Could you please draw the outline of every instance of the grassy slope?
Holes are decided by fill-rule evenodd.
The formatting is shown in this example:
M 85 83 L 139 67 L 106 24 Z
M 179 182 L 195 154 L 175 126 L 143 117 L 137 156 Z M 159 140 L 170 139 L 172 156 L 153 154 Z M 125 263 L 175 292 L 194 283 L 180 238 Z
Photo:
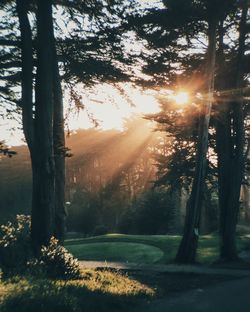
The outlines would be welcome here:
M 81 260 L 101 260 L 125 262 L 128 261 L 132 262 L 151 263 L 156 263 L 163 264 L 172 262 L 175 256 L 180 240 L 180 236 L 158 235 L 135 235 L 113 234 L 108 234 L 101 236 L 69 240 L 66 243 L 66 248 Z M 219 244 L 218 236 L 214 235 L 200 236 L 198 254 L 198 261 L 202 263 L 210 263 L 218 258 Z M 250 248 L 250 238 L 246 236 L 242 236 L 238 238 L 238 246 L 239 250 L 247 248 Z M 140 244 L 142 245 L 137 245 L 138 248 L 130 248 L 133 246 L 127 243 Z M 113 243 L 116 243 L 116 248 L 111 248 Z M 158 251 L 162 251 L 162 257 L 161 255 Z M 110 246 L 106 243 L 112 243 Z M 147 257 L 145 257 L 145 252 L 147 253 Z M 148 245 L 148 249 L 144 247 Z M 143 247 L 144 251 L 142 252 Z
M 132 305 L 136 304 L 139 299 L 152 297 L 155 293 L 153 289 L 144 285 L 138 281 L 125 275 L 118 273 L 106 271 L 102 272 L 91 270 L 83 270 L 81 279 L 77 280 L 62 281 L 58 280 L 38 279 L 26 277 L 26 278 L 15 277 L 15 278 L 4 282 L 0 282 L 0 308 L 1 312 L 59 312 L 74 311 L 78 312 L 91 311 L 126 311 Z

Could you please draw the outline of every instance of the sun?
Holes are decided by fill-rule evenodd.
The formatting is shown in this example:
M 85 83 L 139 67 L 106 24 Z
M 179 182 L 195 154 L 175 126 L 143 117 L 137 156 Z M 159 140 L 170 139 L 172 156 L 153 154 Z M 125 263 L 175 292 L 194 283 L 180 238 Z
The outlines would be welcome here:
M 173 95 L 172 96 L 172 97 L 176 104 L 180 105 L 184 105 L 188 103 L 189 101 L 189 96 L 188 92 L 184 91 L 179 91 L 179 92 Z

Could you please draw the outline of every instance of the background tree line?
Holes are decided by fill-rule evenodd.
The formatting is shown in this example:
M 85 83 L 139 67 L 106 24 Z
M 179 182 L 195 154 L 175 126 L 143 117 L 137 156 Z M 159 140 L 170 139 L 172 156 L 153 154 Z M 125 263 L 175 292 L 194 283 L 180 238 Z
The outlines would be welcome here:
M 181 166 L 182 162 L 175 160 L 176 156 L 174 151 L 171 172 L 163 174 L 161 168 L 162 160 L 171 162 L 168 145 L 164 136 L 154 133 L 154 138 L 129 165 L 123 166 L 130 151 L 120 148 L 126 144 L 128 134 L 117 131 L 102 131 L 93 129 L 79 131 L 66 139 L 67 146 L 71 148 L 73 155 L 66 159 L 66 202 L 71 202 L 67 207 L 67 220 L 66 225 L 67 231 L 83 233 L 87 235 L 109 232 L 117 232 L 135 234 L 182 234 L 185 215 L 185 205 L 190 187 L 190 182 L 193 166 L 183 163 L 183 170 L 189 170 L 189 176 L 185 171 L 180 175 Z M 0 209 L 3 222 L 14 218 L 17 213 L 29 214 L 31 207 L 31 170 L 28 152 L 26 146 L 14 147 L 17 154 L 12 158 L 2 157 L 0 165 L 2 176 L 0 183 L 1 196 Z M 211 173 L 211 181 L 207 180 L 208 188 L 205 193 L 206 199 L 203 206 L 201 232 L 207 234 L 218 230 L 218 195 L 216 189 L 216 181 Z M 248 226 L 250 210 L 247 202 L 242 204 L 241 213 L 239 223 Z M 175 180 L 179 178 L 186 179 L 185 183 Z M 109 187 L 115 181 L 116 189 Z M 247 186 L 245 194 L 249 194 Z M 84 150 L 81 148 L 84 143 Z

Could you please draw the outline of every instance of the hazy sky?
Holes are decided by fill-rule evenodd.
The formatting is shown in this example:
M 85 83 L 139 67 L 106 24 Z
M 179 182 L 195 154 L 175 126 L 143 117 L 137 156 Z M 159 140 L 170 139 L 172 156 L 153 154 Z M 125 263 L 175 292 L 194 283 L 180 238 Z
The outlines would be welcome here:
M 114 128 L 118 129 L 122 129 L 124 118 L 128 118 L 137 114 L 142 114 L 155 112 L 159 109 L 156 101 L 152 95 L 146 94 L 141 94 L 138 90 L 132 89 L 128 86 L 125 86 L 126 93 L 129 95 L 129 102 L 116 90 L 110 86 L 104 84 L 102 87 L 98 87 L 98 92 L 94 92 L 87 97 L 82 89 L 82 101 L 85 109 L 77 113 L 72 113 L 67 121 L 71 130 L 79 128 L 86 128 L 93 127 L 93 123 L 90 119 L 91 115 L 98 123 L 100 128 L 105 129 L 110 129 Z M 20 116 L 19 118 L 19 122 L 15 120 L 0 119 L 0 140 L 4 140 L 7 145 L 16 145 L 23 144 L 23 134 L 21 128 Z M 145 7 L 159 6 L 163 3 L 158 0 L 138 0 L 138 6 Z M 71 102 L 66 94 L 64 101 L 66 113 Z M 60 15 L 57 21 L 62 27 L 63 23 L 60 23 Z M 0 9 L 0 18 L 3 13 Z M 32 16 L 30 16 L 31 20 L 32 23 Z M 66 27 L 64 32 L 67 32 Z M 81 92 L 79 88 L 78 92 Z
M 139 114 L 140 115 L 159 111 L 159 107 L 157 101 L 150 92 L 141 93 L 138 89 L 131 88 L 129 85 L 124 86 L 125 93 L 128 98 L 127 98 L 120 94 L 118 90 L 109 85 L 106 84 L 98 87 L 98 91 L 94 89 L 92 93 L 86 94 L 84 89 L 81 90 L 80 85 L 77 89 L 77 91 L 82 97 L 82 103 L 84 108 L 78 112 L 72 107 L 72 112 L 66 122 L 69 126 L 69 130 L 75 130 L 79 128 L 89 128 L 94 126 L 93 120 L 91 122 L 91 117 L 95 118 L 99 128 L 106 130 L 115 128 L 116 129 L 122 130 L 124 118 L 129 118 Z M 23 144 L 23 135 L 20 122 L 13 120 L 1 120 L 0 125 L 0 140 L 5 140 L 6 144 L 11 145 L 18 145 Z M 66 93 L 64 100 L 65 106 L 65 114 L 66 116 L 70 101 L 69 97 Z

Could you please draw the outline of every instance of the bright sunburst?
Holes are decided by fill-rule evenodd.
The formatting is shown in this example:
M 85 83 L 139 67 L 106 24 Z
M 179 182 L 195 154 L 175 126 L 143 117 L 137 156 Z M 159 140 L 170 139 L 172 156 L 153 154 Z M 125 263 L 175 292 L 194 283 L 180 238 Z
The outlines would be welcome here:
M 180 105 L 187 104 L 189 101 L 189 96 L 188 92 L 184 91 L 181 91 L 177 93 L 172 96 L 173 100 L 177 103 L 176 104 Z

